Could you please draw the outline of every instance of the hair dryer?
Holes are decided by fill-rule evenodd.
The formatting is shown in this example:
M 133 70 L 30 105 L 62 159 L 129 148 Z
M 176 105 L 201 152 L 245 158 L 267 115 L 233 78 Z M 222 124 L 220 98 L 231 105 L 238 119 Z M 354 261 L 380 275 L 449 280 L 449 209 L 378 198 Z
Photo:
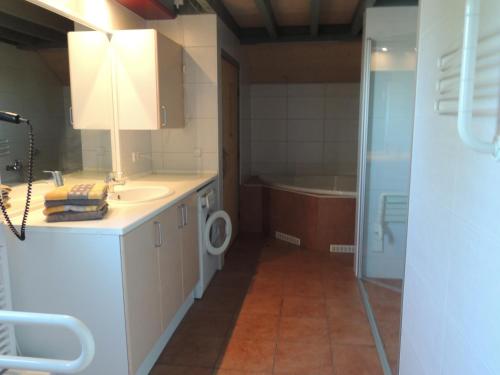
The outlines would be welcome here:
M 28 127 L 29 138 L 28 159 L 28 177 L 26 201 L 20 231 L 17 230 L 12 223 L 2 199 L 0 199 L 0 209 L 10 229 L 19 240 L 24 241 L 25 239 L 25 232 L 31 201 L 33 179 L 34 149 L 34 137 L 32 125 L 28 119 L 22 117 L 18 114 L 4 111 L 0 111 L 0 121 L 16 124 L 26 124 Z

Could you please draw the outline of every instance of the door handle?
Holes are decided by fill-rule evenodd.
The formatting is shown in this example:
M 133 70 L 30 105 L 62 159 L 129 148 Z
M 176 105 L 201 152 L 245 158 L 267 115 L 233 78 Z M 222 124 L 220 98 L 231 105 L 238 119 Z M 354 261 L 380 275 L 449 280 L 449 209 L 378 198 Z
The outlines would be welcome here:
M 183 222 L 183 226 L 186 226 L 188 223 L 188 206 L 184 205 L 183 206 L 184 213 L 183 216 L 184 220 Z
M 178 208 L 178 229 L 182 228 L 184 225 L 184 208 L 183 210 L 184 205 L 180 205 Z
M 162 120 L 161 127 L 163 128 L 167 127 L 167 110 L 165 105 L 161 105 L 160 110 L 161 108 L 161 114 Z
M 157 221 L 154 222 L 155 230 L 155 247 L 158 248 L 162 246 L 163 244 L 163 236 L 162 232 L 161 223 Z
M 73 112 L 72 106 L 70 106 L 69 109 L 69 121 L 71 126 L 73 126 L 74 125 Z

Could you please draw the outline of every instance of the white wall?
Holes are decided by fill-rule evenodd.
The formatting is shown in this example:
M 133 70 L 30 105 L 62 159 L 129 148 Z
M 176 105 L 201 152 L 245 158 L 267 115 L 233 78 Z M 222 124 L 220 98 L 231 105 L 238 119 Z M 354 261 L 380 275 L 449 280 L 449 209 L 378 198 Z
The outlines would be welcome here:
M 37 178 L 48 177 L 39 171 L 46 169 L 57 169 L 76 170 L 81 169 L 82 159 L 80 138 L 79 131 L 73 130 L 67 120 L 66 114 L 67 106 L 67 90 L 36 52 L 18 49 L 11 45 L 0 43 L 0 109 L 19 113 L 31 120 L 35 133 L 35 146 L 40 151 L 36 157 L 35 173 Z M 0 158 L 0 168 L 2 180 L 6 182 L 19 180 L 18 174 L 5 171 L 5 165 L 17 159 L 27 161 L 27 139 L 26 128 L 22 126 L 4 124 L 0 124 L 0 139 L 8 139 L 10 147 L 10 154 Z
M 152 171 L 157 172 L 187 172 L 218 171 L 218 88 L 217 21 L 216 15 L 197 15 L 195 16 L 179 16 L 175 20 L 159 21 L 148 21 L 148 27 L 154 28 L 184 47 L 183 57 L 185 66 L 184 79 L 184 98 L 186 127 L 179 129 L 164 129 L 150 132 L 150 137 L 152 152 Z
M 433 110 L 437 73 L 436 62 L 439 56 L 460 43 L 463 26 L 464 0 L 421 0 L 418 50 L 416 112 L 412 162 L 410 210 L 404 295 L 400 373 L 404 375 L 442 374 L 463 375 L 477 374 L 491 375 L 500 373 L 500 291 L 500 246 L 500 200 L 498 196 L 500 179 L 500 164 L 487 155 L 475 153 L 462 144 L 458 136 L 455 116 L 439 116 Z M 482 0 L 481 33 L 497 29 L 500 15 L 500 3 L 496 0 Z M 482 119 L 475 119 L 475 130 L 486 140 L 491 140 L 499 119 Z M 496 64 L 496 76 L 500 73 Z
M 323 84 L 252 84 L 250 88 L 251 106 L 251 171 L 252 175 L 267 174 L 296 175 L 355 175 L 357 162 L 357 144 L 359 101 L 359 84 L 355 83 L 327 83 Z
M 384 194 L 408 195 L 410 175 L 410 158 L 412 138 L 415 83 L 415 40 L 417 25 L 417 7 L 382 7 L 367 9 L 365 20 L 364 39 L 371 38 L 373 45 L 370 66 L 370 92 L 363 93 L 369 103 L 367 145 L 366 175 L 364 176 L 365 196 L 364 228 L 362 249 L 363 253 L 363 275 L 367 277 L 382 278 L 403 278 L 404 269 L 406 236 L 407 223 L 389 223 L 384 226 L 384 237 L 380 237 L 380 218 L 384 209 L 382 201 Z M 378 51 L 383 47 L 388 48 L 387 52 Z M 395 24 L 392 20 L 399 20 Z

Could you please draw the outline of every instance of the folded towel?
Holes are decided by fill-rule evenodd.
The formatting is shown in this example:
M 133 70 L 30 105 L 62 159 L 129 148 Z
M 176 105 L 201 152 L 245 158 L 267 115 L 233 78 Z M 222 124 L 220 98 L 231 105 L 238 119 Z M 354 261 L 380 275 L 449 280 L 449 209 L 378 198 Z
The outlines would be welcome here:
M 108 206 L 106 203 L 101 209 L 97 211 L 87 212 L 70 212 L 58 213 L 52 214 L 46 217 L 46 221 L 51 223 L 58 222 L 80 221 L 97 220 L 102 220 L 108 211 Z
M 81 212 L 94 212 L 99 211 L 106 205 L 105 201 L 100 201 L 102 204 L 89 206 L 83 205 L 62 205 L 46 208 L 44 209 L 43 214 L 47 216 L 50 215 L 60 213 L 69 212 L 67 213 L 74 212 L 72 213 Z
M 66 205 L 77 206 L 99 206 L 106 202 L 105 200 L 101 199 L 90 199 L 86 200 L 80 199 L 69 199 L 67 200 L 57 200 L 45 201 L 45 207 L 48 208 L 62 206 Z
M 106 196 L 107 192 L 107 184 L 103 183 L 96 183 L 92 184 L 87 184 L 67 185 L 59 187 L 49 192 L 45 196 L 45 201 L 64 200 L 82 200 L 86 201 L 91 200 L 104 200 Z
M 12 191 L 12 188 L 6 185 L 2 184 L 0 184 L 0 189 L 2 192 L 3 193 L 4 191 L 8 192 Z

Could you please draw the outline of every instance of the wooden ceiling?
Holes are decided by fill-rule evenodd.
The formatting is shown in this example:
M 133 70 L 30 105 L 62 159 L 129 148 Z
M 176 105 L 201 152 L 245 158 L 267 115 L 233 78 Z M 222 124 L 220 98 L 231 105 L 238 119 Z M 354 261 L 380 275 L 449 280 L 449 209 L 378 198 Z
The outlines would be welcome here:
M 418 0 L 183 0 L 183 5 L 175 11 L 181 14 L 216 13 L 224 22 L 240 39 L 243 44 L 250 44 L 272 42 L 337 40 L 350 40 L 359 38 L 363 23 L 363 15 L 366 8 L 376 6 L 399 6 L 418 5 Z M 165 4 L 169 0 L 156 0 Z

